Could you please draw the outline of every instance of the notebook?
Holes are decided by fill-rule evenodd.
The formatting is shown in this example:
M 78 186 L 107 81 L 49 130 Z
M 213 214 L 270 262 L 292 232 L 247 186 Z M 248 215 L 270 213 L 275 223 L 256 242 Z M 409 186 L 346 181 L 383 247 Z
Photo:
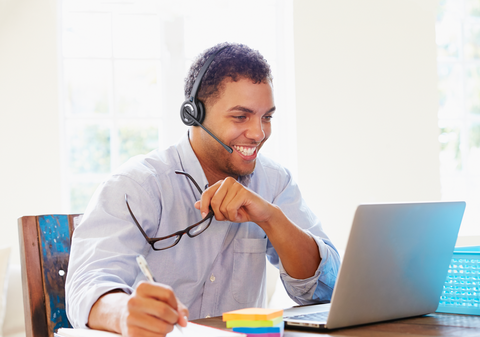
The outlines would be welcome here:
M 233 332 L 210 327 L 189 322 L 188 323 L 187 327 L 183 328 L 181 333 L 176 326 L 175 326 L 173 331 L 167 334 L 168 337 L 246 337 L 246 334 Z M 55 335 L 55 337 L 120 337 L 121 335 L 115 333 L 90 329 L 82 329 L 60 328 Z
M 332 329 L 383 321 L 422 315 L 434 312 L 437 308 L 445 281 L 466 204 L 462 202 L 426 202 L 422 203 L 377 204 L 359 205 L 355 213 L 343 260 L 333 292 L 331 303 L 324 305 L 316 305 L 295 307 L 284 311 L 285 328 Z M 309 314 L 315 314 L 318 318 L 312 318 Z

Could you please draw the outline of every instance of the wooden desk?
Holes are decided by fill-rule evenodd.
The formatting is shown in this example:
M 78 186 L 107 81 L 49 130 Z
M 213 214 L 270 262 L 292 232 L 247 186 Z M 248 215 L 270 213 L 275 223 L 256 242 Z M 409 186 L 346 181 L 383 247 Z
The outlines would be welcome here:
M 323 336 L 347 336 L 370 337 L 392 337 L 407 336 L 411 337 L 426 336 L 472 337 L 475 336 L 480 336 L 480 316 L 446 314 L 434 313 L 425 316 L 399 320 L 356 327 L 340 329 L 321 333 L 317 333 L 291 330 L 286 330 L 283 337 L 295 337 L 310 336 L 316 334 L 320 334 Z M 212 318 L 196 320 L 192 322 L 225 329 L 225 324 L 220 317 L 214 317 Z

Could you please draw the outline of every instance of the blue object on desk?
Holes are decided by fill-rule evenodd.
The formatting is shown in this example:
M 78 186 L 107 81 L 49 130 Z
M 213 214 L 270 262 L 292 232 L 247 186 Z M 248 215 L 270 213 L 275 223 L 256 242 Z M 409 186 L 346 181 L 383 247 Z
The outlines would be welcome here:
M 465 314 L 474 315 L 480 315 L 480 246 L 474 246 L 472 247 L 463 247 L 455 248 L 449 269 L 443 292 L 441 296 L 438 308 L 436 312 L 445 313 Z

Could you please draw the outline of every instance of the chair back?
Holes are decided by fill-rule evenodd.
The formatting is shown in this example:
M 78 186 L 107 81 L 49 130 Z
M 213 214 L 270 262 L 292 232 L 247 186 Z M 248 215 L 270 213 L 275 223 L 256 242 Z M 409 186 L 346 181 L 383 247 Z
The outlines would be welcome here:
M 25 319 L 26 337 L 53 337 L 58 328 L 71 327 L 66 315 L 65 306 L 65 282 L 67 273 L 70 250 L 71 238 L 75 225 L 80 222 L 81 215 L 55 215 L 25 216 L 18 219 L 18 225 L 21 257 L 22 279 Z

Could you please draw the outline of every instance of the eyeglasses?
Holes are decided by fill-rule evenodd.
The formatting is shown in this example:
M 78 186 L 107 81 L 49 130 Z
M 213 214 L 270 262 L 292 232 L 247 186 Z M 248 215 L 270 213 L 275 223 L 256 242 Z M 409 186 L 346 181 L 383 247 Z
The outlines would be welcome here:
M 208 214 L 200 221 L 184 229 L 185 230 L 178 231 L 170 235 L 158 238 L 150 238 L 143 229 L 138 222 L 130 208 L 128 201 L 127 194 L 125 194 L 125 200 L 128 210 L 136 225 L 147 241 L 152 247 L 155 251 L 164 250 L 170 248 L 176 245 L 180 240 L 185 233 L 192 238 L 197 236 L 204 232 L 210 225 L 212 221 L 214 214 L 213 210 L 211 208 Z M 180 171 L 175 171 L 176 174 L 184 175 L 192 181 L 195 186 L 198 190 L 200 194 L 202 194 L 202 190 L 194 179 L 188 173 Z

